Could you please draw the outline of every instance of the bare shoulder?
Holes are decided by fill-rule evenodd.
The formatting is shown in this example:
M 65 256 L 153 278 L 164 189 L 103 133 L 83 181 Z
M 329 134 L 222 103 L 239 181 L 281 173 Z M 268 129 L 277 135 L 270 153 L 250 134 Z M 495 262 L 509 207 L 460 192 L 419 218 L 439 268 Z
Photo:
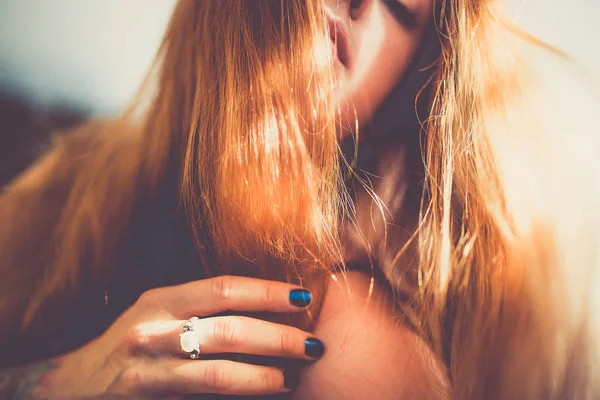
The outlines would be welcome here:
M 330 283 L 315 333 L 326 344 L 326 352 L 323 358 L 304 371 L 301 380 L 301 386 L 294 394 L 295 399 L 388 399 L 440 399 L 445 398 L 441 393 L 439 381 L 444 379 L 442 369 L 435 363 L 429 351 L 420 338 L 395 319 L 391 300 L 381 288 L 374 286 L 373 295 L 369 296 L 371 279 L 363 273 L 353 272 Z

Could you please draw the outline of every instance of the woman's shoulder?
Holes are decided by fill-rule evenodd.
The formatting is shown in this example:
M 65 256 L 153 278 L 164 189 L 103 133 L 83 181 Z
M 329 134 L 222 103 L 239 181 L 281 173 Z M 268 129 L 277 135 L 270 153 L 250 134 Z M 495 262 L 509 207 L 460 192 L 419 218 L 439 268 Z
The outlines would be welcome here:
M 369 276 L 361 272 L 349 272 L 344 275 L 339 275 L 329 283 L 322 309 L 314 334 L 325 342 L 326 348 L 324 357 L 305 370 L 302 375 L 300 388 L 294 394 L 293 399 L 364 399 L 368 398 L 387 399 L 443 399 L 445 378 L 441 364 L 435 361 L 430 351 L 421 339 L 411 330 L 400 322 L 391 297 L 384 287 L 372 281 Z

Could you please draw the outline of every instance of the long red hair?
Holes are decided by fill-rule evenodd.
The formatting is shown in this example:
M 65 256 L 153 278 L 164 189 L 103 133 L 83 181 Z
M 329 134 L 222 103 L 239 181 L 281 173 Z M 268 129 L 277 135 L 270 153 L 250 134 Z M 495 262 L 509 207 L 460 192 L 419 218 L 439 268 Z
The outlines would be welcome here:
M 224 265 L 217 271 L 207 264 L 207 273 L 227 271 L 227 259 L 241 256 L 253 260 L 265 255 L 302 277 L 343 262 L 338 238 L 339 224 L 352 218 L 352 209 L 343 189 L 336 138 L 336 108 L 329 95 L 334 80 L 325 45 L 329 38 L 320 1 L 227 0 L 181 1 L 176 7 L 153 71 L 134 105 L 115 121 L 94 123 L 58 140 L 53 149 L 0 196 L 0 293 L 0 334 L 28 324 L 41 307 L 76 289 L 82 263 L 90 259 L 99 275 L 108 268 L 138 196 L 158 188 L 169 165 L 178 171 L 180 198 L 202 255 L 208 242 Z M 548 50 L 507 22 L 493 0 L 447 0 L 435 18 L 442 50 L 430 82 L 430 115 L 423 122 L 423 195 L 416 226 L 408 239 L 386 246 L 388 264 L 384 267 L 408 317 L 448 368 L 454 398 L 594 398 L 598 396 L 597 304 L 590 299 L 599 274 L 600 222 L 596 216 L 600 197 L 596 142 L 587 125 L 575 129 L 567 112 L 560 116 L 550 107 L 561 98 L 547 96 L 529 57 Z M 403 280 L 403 271 L 414 272 L 415 280 Z

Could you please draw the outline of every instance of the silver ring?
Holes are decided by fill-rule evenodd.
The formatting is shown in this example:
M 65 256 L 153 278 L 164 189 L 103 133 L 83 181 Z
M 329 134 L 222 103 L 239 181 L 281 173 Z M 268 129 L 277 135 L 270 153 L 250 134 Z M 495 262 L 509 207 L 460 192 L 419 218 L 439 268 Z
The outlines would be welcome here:
M 200 321 L 200 317 L 193 317 L 184 323 L 182 330 L 184 331 L 180 335 L 180 343 L 182 350 L 186 353 L 189 358 L 194 359 L 198 359 L 200 352 L 200 345 L 196 333 L 194 332 L 196 328 L 196 324 Z

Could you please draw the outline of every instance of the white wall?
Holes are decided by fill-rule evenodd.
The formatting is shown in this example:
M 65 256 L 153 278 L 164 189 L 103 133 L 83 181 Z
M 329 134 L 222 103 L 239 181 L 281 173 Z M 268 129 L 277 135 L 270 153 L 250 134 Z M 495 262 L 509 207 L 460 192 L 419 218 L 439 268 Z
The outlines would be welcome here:
M 598 20 L 600 16 L 600 0 L 508 0 L 512 13 L 519 25 L 540 38 L 554 45 L 570 54 L 579 62 L 600 78 L 600 24 Z
M 9 84 L 25 90 L 42 102 L 61 100 L 76 103 L 100 112 L 114 112 L 126 103 L 147 70 L 168 20 L 175 0 L 0 0 L 0 83 Z M 520 24 L 533 33 L 565 49 L 600 76 L 600 24 L 596 22 L 600 15 L 600 0 L 508 0 L 515 5 L 515 14 Z
M 0 0 L 0 81 L 25 90 L 42 102 L 61 101 L 76 103 L 100 112 L 114 112 L 125 104 L 142 79 L 153 58 L 171 13 L 174 0 Z

